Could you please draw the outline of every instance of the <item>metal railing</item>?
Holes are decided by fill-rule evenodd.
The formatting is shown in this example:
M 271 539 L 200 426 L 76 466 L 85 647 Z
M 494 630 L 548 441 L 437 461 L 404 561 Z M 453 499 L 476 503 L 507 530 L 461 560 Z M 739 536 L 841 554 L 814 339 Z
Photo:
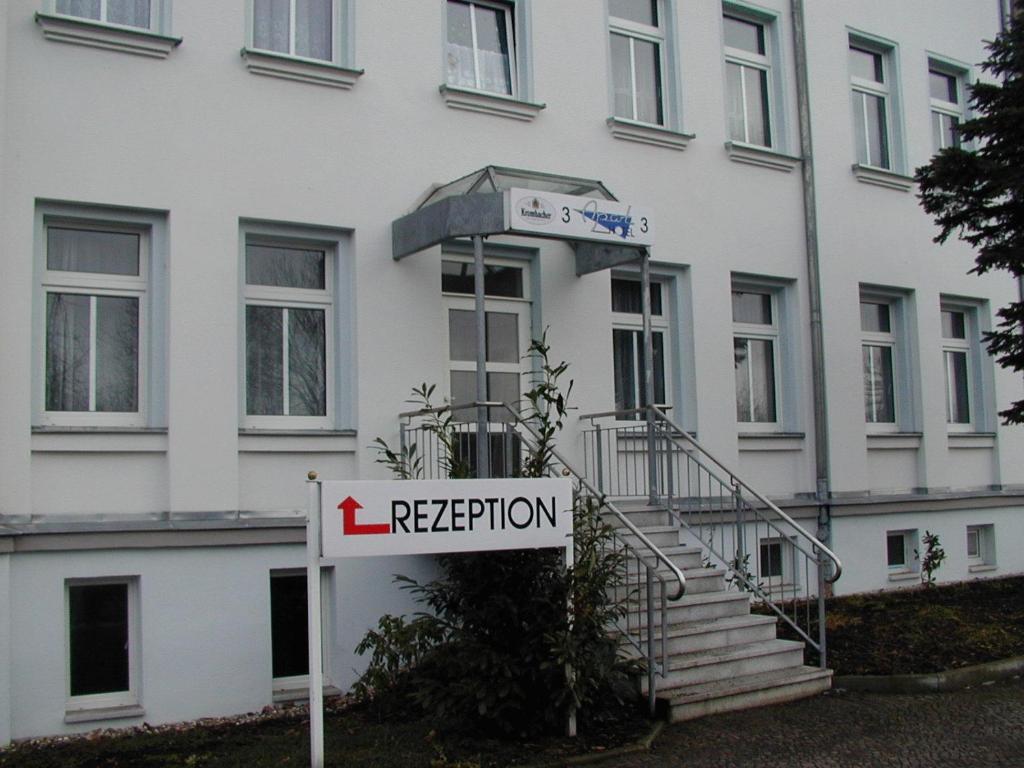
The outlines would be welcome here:
M 826 665 L 825 585 L 836 581 L 842 573 L 841 561 L 828 547 L 777 506 L 738 477 L 657 407 L 582 415 L 579 419 L 591 421 L 584 431 L 584 468 L 599 492 L 614 498 L 642 498 L 665 507 L 688 535 L 690 544 L 703 548 L 705 565 L 726 567 L 731 587 L 748 592 L 814 650 L 823 669 Z
M 613 596 L 623 605 L 622 616 L 613 629 L 643 659 L 647 674 L 649 707 L 654 713 L 657 676 L 665 677 L 667 669 L 668 608 L 670 602 L 678 599 L 685 593 L 686 581 L 683 572 L 614 504 L 590 482 L 556 449 L 551 449 L 546 475 L 573 477 L 575 497 L 611 523 L 610 534 L 604 545 L 621 563 L 620 581 Z M 409 461 L 408 476 L 429 479 L 457 476 L 476 477 L 478 426 L 475 416 L 477 407 L 488 407 L 489 477 L 515 477 L 521 474 L 524 461 L 542 438 L 535 427 L 508 404 L 501 402 L 481 402 L 463 405 L 426 408 L 399 414 L 401 455 Z

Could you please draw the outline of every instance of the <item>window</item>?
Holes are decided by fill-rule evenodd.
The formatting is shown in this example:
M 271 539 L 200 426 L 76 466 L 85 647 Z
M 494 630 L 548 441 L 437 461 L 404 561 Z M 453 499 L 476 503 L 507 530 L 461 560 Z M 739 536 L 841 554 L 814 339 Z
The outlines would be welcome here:
M 296 678 L 309 675 L 307 595 L 307 581 L 305 572 L 272 572 L 270 578 L 272 669 L 273 678 L 277 681 L 287 678 Z
M 163 421 L 161 368 L 165 335 L 162 331 L 163 284 L 152 282 L 152 275 L 161 273 L 165 246 L 165 220 L 159 216 L 102 208 L 41 204 L 37 209 L 39 262 L 41 279 L 38 309 L 40 319 L 38 385 L 35 424 L 43 426 L 95 426 L 132 427 L 159 426 Z
M 885 78 L 882 55 L 876 52 L 850 46 L 851 79 L 853 87 L 853 114 L 858 163 L 883 168 L 891 168 L 887 103 L 888 87 Z
M 530 333 L 530 306 L 527 292 L 529 284 L 526 265 L 509 261 L 490 261 L 485 266 L 485 325 L 487 399 L 515 405 L 519 401 L 521 380 L 530 367 L 523 358 L 529 345 Z M 474 302 L 474 264 L 450 254 L 442 262 L 442 291 L 445 295 L 446 326 L 448 331 L 448 359 L 451 402 L 456 405 L 476 402 L 476 318 Z M 512 417 L 502 409 L 491 408 L 490 419 L 496 422 L 507 421 Z M 468 409 L 455 413 L 455 419 L 461 421 L 476 421 L 476 410 Z
M 798 572 L 796 565 L 797 549 L 789 538 L 779 536 L 759 539 L 758 560 L 758 580 L 762 587 L 767 587 L 770 593 L 774 588 L 794 586 L 797 582 Z
M 639 279 L 613 275 L 611 282 L 611 290 L 615 409 L 621 411 L 645 408 L 647 404 L 645 385 L 645 360 L 642 307 L 642 285 Z M 665 294 L 668 285 L 651 280 L 651 298 L 654 396 L 656 405 L 663 408 L 669 403 L 666 382 L 667 356 L 671 347 L 667 342 L 669 325 Z M 639 412 L 625 418 L 643 420 L 646 414 Z
M 665 71 L 666 23 L 663 3 L 658 0 L 609 0 L 609 23 L 614 117 L 662 126 L 666 123 L 666 108 L 664 96 Z
M 331 62 L 337 60 L 337 10 L 335 0 L 252 0 L 252 21 L 251 38 L 252 48 L 298 57 Z
M 333 373 L 333 296 L 335 252 L 325 243 L 267 239 L 250 235 L 245 242 L 245 400 L 248 426 L 327 427 L 333 423 L 332 385 Z
M 972 384 L 972 375 L 971 346 L 968 335 L 969 321 L 967 312 L 944 307 L 941 311 L 942 327 L 942 339 L 946 394 L 946 420 L 949 425 L 971 425 L 973 418 L 971 402 Z
M 152 0 L 55 0 L 55 9 L 56 13 L 92 20 L 108 24 L 126 26 L 150 30 L 154 25 L 154 10 Z
M 861 315 L 863 372 L 865 404 L 865 418 L 868 424 L 890 424 L 895 428 L 897 419 L 895 369 L 896 339 L 893 323 L 893 305 L 885 301 L 862 300 L 860 305 Z
M 902 172 L 904 164 L 901 124 L 898 119 L 900 105 L 896 63 L 896 45 L 888 41 L 859 34 L 850 36 L 849 60 L 854 142 L 856 146 L 857 164 L 854 168 L 860 180 L 903 189 L 910 189 L 909 182 L 886 174 L 871 173 L 863 168 L 895 172 Z
M 66 584 L 67 628 L 67 669 L 69 712 L 82 709 L 128 706 L 137 704 L 138 656 L 137 602 L 138 578 L 111 579 L 69 580 Z
M 447 84 L 509 96 L 517 96 L 517 71 L 513 8 L 506 4 L 457 0 L 447 0 L 446 74 Z
M 726 74 L 726 92 L 729 136 L 731 140 L 769 148 L 773 146 L 770 88 L 771 84 L 771 71 L 769 41 L 765 23 L 727 13 L 723 17 L 723 32 Z
M 935 153 L 943 149 L 952 147 L 956 148 L 960 147 L 959 127 L 964 119 L 964 101 L 965 79 L 962 72 L 953 71 L 934 61 L 929 61 L 929 83 L 932 129 L 932 146 Z
M 966 548 L 969 570 L 981 570 L 994 567 L 996 563 L 995 552 L 994 525 L 990 524 L 968 525 L 966 529 Z
M 779 334 L 774 295 L 769 292 L 734 289 L 732 293 L 732 313 L 734 328 L 734 357 L 737 421 L 750 424 L 774 425 L 779 422 L 777 399 L 778 341 Z
M 886 548 L 887 566 L 891 573 L 905 573 L 909 574 L 916 573 L 918 569 L 918 562 L 916 554 L 917 530 L 897 530 L 886 532 Z

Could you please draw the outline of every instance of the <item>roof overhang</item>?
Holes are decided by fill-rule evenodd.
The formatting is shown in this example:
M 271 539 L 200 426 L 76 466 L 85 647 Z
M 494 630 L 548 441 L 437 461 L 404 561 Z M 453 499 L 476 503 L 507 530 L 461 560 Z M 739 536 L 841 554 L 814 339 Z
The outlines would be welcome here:
M 583 215 L 588 208 L 591 222 L 604 201 L 621 210 L 622 205 L 600 181 L 492 166 L 487 167 L 449 183 L 432 188 L 415 210 L 392 223 L 393 258 L 397 260 L 456 238 L 489 236 L 506 234 L 564 240 L 574 247 L 576 258 L 576 273 L 580 275 L 639 260 L 647 250 L 645 245 L 619 244 L 614 240 L 632 237 L 628 218 L 620 236 L 605 230 L 607 222 L 597 224 L 587 233 L 570 233 L 539 227 L 533 230 L 515 226 L 509 215 L 512 190 L 526 190 L 543 200 L 545 195 L 561 200 L 578 199 L 582 208 L 573 208 Z

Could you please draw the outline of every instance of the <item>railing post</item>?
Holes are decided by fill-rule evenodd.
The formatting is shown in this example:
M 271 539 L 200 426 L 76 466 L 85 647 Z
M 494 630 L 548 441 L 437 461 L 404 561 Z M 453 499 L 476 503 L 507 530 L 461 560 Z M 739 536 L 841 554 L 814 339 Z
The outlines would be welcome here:
M 749 579 L 749 570 L 744 562 L 746 555 L 744 519 L 741 501 L 742 500 L 741 492 L 736 477 L 730 476 L 731 492 L 735 518 L 735 570 L 744 579 Z
M 602 432 L 600 423 L 595 422 L 595 432 L 594 430 L 595 441 L 596 482 L 598 491 L 603 494 L 605 492 L 604 485 L 603 449 L 602 446 Z
M 473 239 L 474 263 L 474 281 L 476 344 L 476 402 L 485 402 L 487 398 L 485 285 L 485 271 L 483 237 L 477 234 Z M 484 406 L 477 406 L 477 429 L 476 442 L 477 478 L 485 479 L 489 477 L 488 407 Z
M 656 455 L 656 440 L 654 430 L 655 421 L 654 404 L 655 393 L 654 382 L 654 364 L 651 297 L 650 290 L 650 253 L 645 249 L 641 257 L 642 306 L 644 350 L 644 402 L 646 406 L 648 488 L 649 502 L 652 506 L 658 503 L 658 481 Z
M 656 708 L 656 671 L 654 629 L 654 578 L 651 566 L 646 566 L 647 623 L 647 630 L 648 634 L 647 642 L 648 680 L 648 697 L 649 713 L 654 716 Z M 666 611 L 662 610 L 663 617 Z
M 816 548 L 817 557 L 818 587 L 818 612 L 819 634 L 819 652 L 820 668 L 827 669 L 826 624 L 825 587 L 825 559 L 823 553 L 820 549 Z

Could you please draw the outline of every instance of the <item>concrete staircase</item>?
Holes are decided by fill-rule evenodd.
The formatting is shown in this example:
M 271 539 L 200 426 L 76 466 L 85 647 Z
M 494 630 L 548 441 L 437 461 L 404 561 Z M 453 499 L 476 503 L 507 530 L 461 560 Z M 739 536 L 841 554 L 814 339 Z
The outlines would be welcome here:
M 787 701 L 817 694 L 831 688 L 832 671 L 804 665 L 804 643 L 776 638 L 776 618 L 750 613 L 750 594 L 728 587 L 723 569 L 704 567 L 701 548 L 682 546 L 679 526 L 671 525 L 668 512 L 636 503 L 615 503 L 646 536 L 683 571 L 687 581 L 686 594 L 668 608 L 668 659 L 666 676 L 657 678 L 657 698 L 667 706 L 670 721 L 683 721 L 712 714 Z M 661 646 L 660 610 L 655 612 L 655 638 Z M 627 598 L 636 606 L 645 607 L 645 597 L 634 594 Z M 635 538 L 621 531 L 624 540 Z

